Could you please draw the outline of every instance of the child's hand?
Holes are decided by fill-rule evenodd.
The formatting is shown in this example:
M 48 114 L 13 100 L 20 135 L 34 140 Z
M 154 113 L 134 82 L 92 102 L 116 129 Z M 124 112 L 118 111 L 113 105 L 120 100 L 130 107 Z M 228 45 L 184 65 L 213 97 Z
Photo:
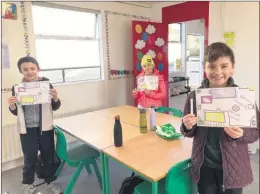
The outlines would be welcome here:
M 8 98 L 8 103 L 11 109 L 14 110 L 16 108 L 15 103 L 17 103 L 17 97 L 16 96 L 12 96 Z
M 145 89 L 144 91 L 146 95 L 149 95 L 150 91 L 151 90 Z
M 188 114 L 184 116 L 183 119 L 182 119 L 185 126 L 188 130 L 192 129 L 193 126 L 197 123 L 197 119 L 195 115 L 193 114 Z
M 50 89 L 50 92 L 52 97 L 55 102 L 59 101 L 58 100 L 58 95 L 56 89 L 52 88 L 54 89 Z
M 231 126 L 233 127 L 225 127 L 224 130 L 229 136 L 235 139 L 242 137 L 244 132 L 243 129 L 242 129 L 239 127 L 235 127 Z

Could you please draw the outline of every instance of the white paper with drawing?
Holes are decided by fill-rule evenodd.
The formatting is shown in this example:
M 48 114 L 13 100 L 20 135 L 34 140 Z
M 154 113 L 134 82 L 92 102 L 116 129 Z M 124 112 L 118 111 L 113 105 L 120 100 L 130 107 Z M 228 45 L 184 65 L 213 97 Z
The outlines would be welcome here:
M 139 91 L 143 91 L 144 89 L 153 90 L 157 90 L 158 88 L 158 76 L 141 76 L 139 77 L 138 78 L 137 83 L 138 89 Z
M 198 126 L 219 127 L 233 126 L 248 127 L 257 127 L 256 117 L 255 96 L 255 92 L 253 87 L 244 87 L 246 88 L 238 87 L 227 87 L 225 88 L 217 88 L 197 89 L 196 92 L 197 119 L 198 117 L 197 124 Z
M 49 103 L 51 102 L 50 87 L 49 82 L 26 82 L 19 84 L 15 85 L 15 93 L 18 99 L 18 103 L 22 105 L 26 105 L 41 104 Z

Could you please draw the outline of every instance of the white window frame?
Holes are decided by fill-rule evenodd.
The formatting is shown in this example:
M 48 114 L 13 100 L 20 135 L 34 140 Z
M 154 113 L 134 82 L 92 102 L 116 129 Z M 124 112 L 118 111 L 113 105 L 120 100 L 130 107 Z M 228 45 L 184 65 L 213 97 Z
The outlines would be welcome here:
M 43 72 L 61 70 L 62 72 L 62 82 L 51 82 L 54 84 L 62 84 L 80 82 L 84 82 L 95 81 L 104 80 L 104 73 L 103 52 L 102 37 L 101 20 L 101 16 L 100 12 L 101 11 L 82 8 L 74 7 L 63 5 L 51 3 L 37 2 L 32 2 L 32 6 L 37 6 L 46 7 L 65 10 L 75 11 L 79 12 L 92 13 L 96 15 L 96 19 L 95 26 L 96 24 L 95 31 L 95 36 L 93 37 L 85 37 L 71 36 L 57 35 L 53 35 L 35 34 L 35 40 L 43 39 L 64 40 L 85 40 L 92 41 L 90 40 L 97 41 L 97 39 L 99 43 L 99 47 L 100 65 L 98 66 L 75 67 L 63 68 L 40 69 L 42 73 Z M 97 79 L 89 79 L 70 81 L 66 81 L 65 78 L 65 71 L 71 69 L 75 70 L 80 69 L 87 69 L 90 68 L 100 68 L 100 77 Z M 35 46 L 36 55 L 37 57 L 37 51 Z

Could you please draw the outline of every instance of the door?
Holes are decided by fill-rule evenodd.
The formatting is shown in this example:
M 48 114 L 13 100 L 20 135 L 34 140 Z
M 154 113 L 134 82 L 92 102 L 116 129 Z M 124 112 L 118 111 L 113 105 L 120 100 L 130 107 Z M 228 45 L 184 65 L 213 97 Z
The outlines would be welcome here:
M 189 1 L 191 2 L 186 2 L 162 8 L 162 21 L 164 24 L 168 24 L 177 23 L 188 21 L 200 19 L 204 19 L 204 47 L 205 49 L 208 45 L 208 41 L 209 13 L 209 1 Z M 204 73 L 203 75 L 204 79 L 206 76 Z
M 162 105 L 168 108 L 169 104 L 168 99 L 169 94 L 168 87 L 168 25 L 166 24 L 152 22 L 138 21 L 132 21 L 132 32 L 133 54 L 134 84 L 136 88 L 136 78 L 141 71 L 142 71 L 141 62 L 143 55 L 148 54 L 152 56 L 155 64 L 155 68 L 163 75 L 165 83 L 166 91 L 166 97 L 164 101 L 163 99 Z M 137 105 L 137 102 L 134 103 Z
M 202 62 L 203 64 L 204 44 L 204 36 L 199 34 L 187 34 L 186 49 L 186 76 L 190 77 L 189 83 L 191 86 L 195 86 L 196 88 L 200 86 L 203 79 L 203 67 Z

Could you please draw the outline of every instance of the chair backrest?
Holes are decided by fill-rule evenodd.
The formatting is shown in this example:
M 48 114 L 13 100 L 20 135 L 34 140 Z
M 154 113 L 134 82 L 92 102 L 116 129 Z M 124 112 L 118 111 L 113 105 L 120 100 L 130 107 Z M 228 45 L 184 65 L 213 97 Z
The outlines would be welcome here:
M 177 117 L 181 117 L 183 116 L 183 112 L 181 110 L 174 108 L 162 107 L 158 107 L 156 110 L 156 112 L 164 113 L 168 113 L 172 115 Z
M 197 192 L 197 187 L 195 183 L 193 182 L 191 174 L 191 160 L 189 159 L 184 161 L 183 161 L 175 165 L 168 171 L 166 179 L 166 193 L 169 194 L 196 194 Z
M 56 135 L 57 140 L 56 143 L 56 150 L 58 157 L 65 161 L 69 161 L 69 157 L 67 151 L 67 142 L 65 136 L 63 132 L 58 126 L 54 126 L 54 131 Z

